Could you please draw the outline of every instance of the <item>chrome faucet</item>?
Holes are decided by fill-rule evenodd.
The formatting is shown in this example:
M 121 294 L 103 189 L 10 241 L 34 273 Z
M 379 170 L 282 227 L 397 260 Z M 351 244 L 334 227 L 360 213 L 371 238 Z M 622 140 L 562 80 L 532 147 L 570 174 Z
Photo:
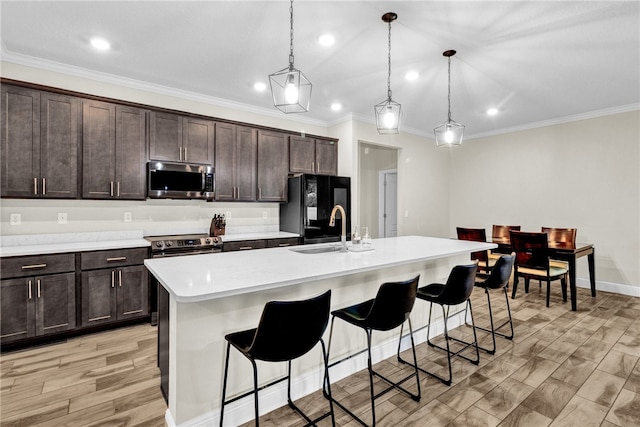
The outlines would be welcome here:
M 329 226 L 334 228 L 335 224 L 335 216 L 337 211 L 340 211 L 342 220 L 341 235 L 341 243 L 342 247 L 340 251 L 343 252 L 347 252 L 346 237 L 346 214 L 344 208 L 338 204 L 333 207 L 330 217 Z

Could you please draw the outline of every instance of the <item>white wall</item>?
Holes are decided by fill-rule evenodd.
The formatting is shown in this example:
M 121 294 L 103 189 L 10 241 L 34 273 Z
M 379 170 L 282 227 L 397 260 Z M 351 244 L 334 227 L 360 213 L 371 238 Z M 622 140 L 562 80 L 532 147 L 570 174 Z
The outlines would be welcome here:
M 359 150 L 360 164 L 358 172 L 360 183 L 360 217 L 356 224 L 362 227 L 367 227 L 372 238 L 380 237 L 378 232 L 380 191 L 379 184 L 379 172 L 385 170 L 397 169 L 397 150 L 368 144 L 360 143 Z
M 468 141 L 453 153 L 450 172 L 451 182 L 450 235 L 455 236 L 455 226 L 484 227 L 490 232 L 492 224 L 521 225 L 523 230 L 539 231 L 541 226 L 562 227 L 577 227 L 577 241 L 594 243 L 595 247 L 597 280 L 640 287 L 640 112 L 636 111 Z M 589 277 L 585 258 L 578 263 L 578 277 Z

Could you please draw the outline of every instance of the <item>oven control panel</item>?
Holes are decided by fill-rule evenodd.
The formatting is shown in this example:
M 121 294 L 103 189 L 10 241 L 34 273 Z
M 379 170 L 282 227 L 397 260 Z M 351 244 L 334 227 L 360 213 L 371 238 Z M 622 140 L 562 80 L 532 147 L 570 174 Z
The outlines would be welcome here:
M 199 236 L 190 236 L 182 238 L 175 236 L 169 236 L 165 237 L 151 237 L 146 239 L 151 241 L 152 249 L 153 252 L 176 250 L 180 250 L 193 249 L 193 250 L 210 248 L 221 247 L 222 243 L 219 237 Z

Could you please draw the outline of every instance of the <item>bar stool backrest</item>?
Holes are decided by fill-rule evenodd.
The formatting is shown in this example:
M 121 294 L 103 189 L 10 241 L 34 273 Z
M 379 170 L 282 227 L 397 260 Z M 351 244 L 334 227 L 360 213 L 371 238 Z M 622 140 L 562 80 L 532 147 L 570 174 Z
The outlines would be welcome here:
M 475 278 L 477 270 L 477 263 L 466 265 L 457 265 L 453 267 L 441 293 L 437 298 L 439 304 L 452 305 L 460 304 L 467 301 L 473 290 L 475 282 Z
M 505 287 L 508 284 L 516 257 L 514 252 L 510 255 L 502 255 L 496 262 L 488 278 L 483 282 L 483 286 L 488 288 L 497 289 Z
M 265 306 L 252 343 L 248 351 L 255 359 L 272 362 L 279 362 L 291 360 L 300 357 L 312 349 L 321 338 L 328 324 L 330 309 L 331 289 L 314 298 L 298 301 L 270 301 Z
M 366 317 L 362 322 L 363 326 L 376 330 L 385 331 L 393 329 L 401 325 L 409 316 L 413 308 L 417 294 L 419 275 L 414 278 L 406 281 L 383 283 L 379 288 L 375 299 L 369 312 Z
M 510 232 L 511 238 L 511 244 L 513 249 L 516 254 L 516 266 L 549 271 L 548 242 L 548 237 L 546 233 L 512 231 Z

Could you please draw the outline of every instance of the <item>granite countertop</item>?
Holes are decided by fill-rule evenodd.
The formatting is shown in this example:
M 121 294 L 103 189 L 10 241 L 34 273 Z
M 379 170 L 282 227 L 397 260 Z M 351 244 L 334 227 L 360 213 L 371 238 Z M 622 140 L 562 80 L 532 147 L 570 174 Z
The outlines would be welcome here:
M 34 235 L 0 236 L 0 257 L 24 256 L 32 255 L 89 251 L 143 247 L 149 247 L 150 243 L 144 239 L 142 230 L 120 231 L 98 232 L 44 234 Z
M 496 248 L 496 244 L 417 236 L 404 236 L 374 240 L 370 251 L 329 252 L 313 254 L 305 254 L 298 251 L 335 245 L 335 243 L 298 246 L 293 248 L 275 248 L 167 258 L 145 259 L 145 266 L 178 302 L 189 303 L 249 293 L 378 269 Z

